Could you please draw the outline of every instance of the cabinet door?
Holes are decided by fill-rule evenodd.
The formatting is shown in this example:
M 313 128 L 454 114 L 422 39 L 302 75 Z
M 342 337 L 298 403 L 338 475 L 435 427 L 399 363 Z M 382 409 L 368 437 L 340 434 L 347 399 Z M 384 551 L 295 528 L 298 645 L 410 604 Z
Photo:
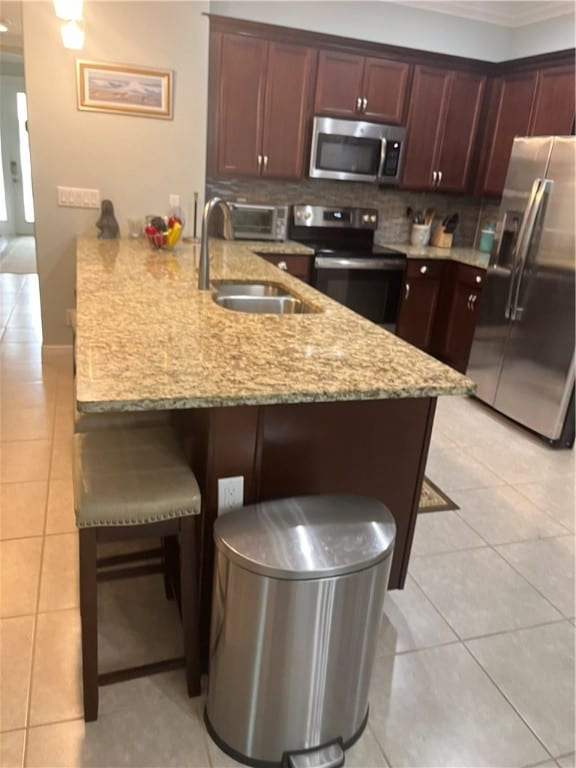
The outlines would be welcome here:
M 300 279 L 307 283 L 310 283 L 311 272 L 312 268 L 312 256 L 296 254 L 259 253 L 262 258 L 287 272 L 291 275 Z
M 450 317 L 444 340 L 444 351 L 440 358 L 463 374 L 466 369 L 474 334 L 476 323 L 478 299 L 479 293 L 461 283 L 457 283 L 454 287 Z
M 532 72 L 498 79 L 495 83 L 495 89 L 492 96 L 490 129 L 487 134 L 485 169 L 480 194 L 500 196 L 503 191 L 514 137 L 528 135 L 532 105 L 536 84 L 536 73 Z
M 401 305 L 396 328 L 396 334 L 415 346 L 425 351 L 429 349 L 432 339 L 436 312 L 441 285 L 443 262 L 432 262 L 414 259 L 409 261 L 406 273 L 404 296 Z
M 460 72 L 453 72 L 447 112 L 437 169 L 442 173 L 438 188 L 443 191 L 465 191 L 468 184 L 472 156 L 476 138 L 486 79 L 484 76 Z
M 463 373 L 466 369 L 476 326 L 479 299 L 485 279 L 485 269 L 451 262 L 446 264 L 443 276 L 439 308 L 437 314 L 432 345 L 432 353 L 440 359 Z
M 365 62 L 364 77 L 361 95 L 365 101 L 362 110 L 363 117 L 370 120 L 392 124 L 403 124 L 404 120 L 408 80 L 410 69 L 410 64 L 378 58 L 367 58 Z
M 337 117 L 352 118 L 357 117 L 361 114 L 358 104 L 361 95 L 364 66 L 364 57 L 345 53 L 324 50 L 319 53 L 315 98 L 315 113 Z
M 575 107 L 575 74 L 573 66 L 563 66 L 538 71 L 534 104 L 531 121 L 530 135 L 571 135 L 574 131 Z
M 218 173 L 251 176 L 259 176 L 258 156 L 261 152 L 263 130 L 262 126 L 266 71 L 268 52 L 268 42 L 261 39 L 231 34 L 225 34 L 222 39 L 221 60 L 221 75 L 218 97 L 219 102 L 218 147 Z
M 309 115 L 312 71 L 315 53 L 310 47 L 270 42 L 268 61 L 268 71 L 264 112 L 264 129 L 262 151 L 264 159 L 262 173 L 268 177 L 287 178 L 302 178 L 304 169 L 306 129 Z
M 402 179 L 402 186 L 412 189 L 430 189 L 433 184 L 433 172 L 438 169 L 439 152 L 442 138 L 442 131 L 448 102 L 450 78 L 450 71 L 416 65 L 411 94 L 407 125 L 406 149 Z

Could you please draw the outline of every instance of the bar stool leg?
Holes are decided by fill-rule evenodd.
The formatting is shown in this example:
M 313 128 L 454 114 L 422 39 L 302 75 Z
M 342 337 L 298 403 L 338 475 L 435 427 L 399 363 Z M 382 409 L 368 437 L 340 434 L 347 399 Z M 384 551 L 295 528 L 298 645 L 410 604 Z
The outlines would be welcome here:
M 85 721 L 96 721 L 98 714 L 98 652 L 97 619 L 97 538 L 95 528 L 85 528 L 79 530 L 80 588 L 80 603 L 82 638 L 82 657 L 83 693 Z
M 201 694 L 199 646 L 199 629 L 197 561 L 195 529 L 195 517 L 187 516 L 180 519 L 180 568 L 181 590 L 181 611 L 183 630 L 187 686 L 189 697 L 195 697 Z

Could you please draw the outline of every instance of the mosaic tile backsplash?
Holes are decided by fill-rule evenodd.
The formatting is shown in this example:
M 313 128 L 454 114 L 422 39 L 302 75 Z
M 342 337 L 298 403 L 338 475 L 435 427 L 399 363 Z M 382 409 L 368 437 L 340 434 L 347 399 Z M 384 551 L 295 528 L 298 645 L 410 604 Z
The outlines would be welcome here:
M 374 185 L 358 182 L 344 182 L 306 179 L 294 182 L 273 180 L 229 178 L 225 179 L 208 179 L 206 187 L 207 198 L 215 195 L 257 203 L 338 205 L 347 206 L 374 207 L 379 210 L 379 226 L 375 236 L 379 242 L 400 243 L 409 243 L 411 222 L 406 213 L 407 207 L 423 210 L 430 207 L 435 209 L 435 222 L 441 222 L 445 216 L 457 211 L 460 217 L 459 224 L 454 236 L 454 247 L 477 247 L 481 228 L 491 221 L 495 221 L 498 213 L 498 204 L 465 197 L 434 193 L 417 193 L 379 188 Z

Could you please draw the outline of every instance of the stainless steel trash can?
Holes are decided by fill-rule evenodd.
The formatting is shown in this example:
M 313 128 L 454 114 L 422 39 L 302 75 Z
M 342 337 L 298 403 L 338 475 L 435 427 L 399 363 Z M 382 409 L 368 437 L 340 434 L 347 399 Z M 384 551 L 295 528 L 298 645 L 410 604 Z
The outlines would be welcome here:
M 395 522 L 383 503 L 366 497 L 339 495 L 317 495 L 269 501 L 233 511 L 217 519 L 214 529 L 216 552 L 212 614 L 209 683 L 205 720 L 210 735 L 220 748 L 241 762 L 257 766 L 341 766 L 345 750 L 361 735 L 367 721 L 369 685 L 395 538 Z

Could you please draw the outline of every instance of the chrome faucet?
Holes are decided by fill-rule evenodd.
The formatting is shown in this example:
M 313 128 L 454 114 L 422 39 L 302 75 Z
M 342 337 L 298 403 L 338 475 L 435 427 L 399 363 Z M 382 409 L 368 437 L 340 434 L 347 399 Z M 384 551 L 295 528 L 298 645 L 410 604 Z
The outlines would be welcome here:
M 218 197 L 214 197 L 206 202 L 203 211 L 201 233 L 201 244 L 199 268 L 198 290 L 208 290 L 210 286 L 209 267 L 209 224 L 212 212 L 215 208 L 220 207 L 223 212 L 225 221 L 225 226 L 231 227 L 231 221 L 230 212 L 224 200 Z

